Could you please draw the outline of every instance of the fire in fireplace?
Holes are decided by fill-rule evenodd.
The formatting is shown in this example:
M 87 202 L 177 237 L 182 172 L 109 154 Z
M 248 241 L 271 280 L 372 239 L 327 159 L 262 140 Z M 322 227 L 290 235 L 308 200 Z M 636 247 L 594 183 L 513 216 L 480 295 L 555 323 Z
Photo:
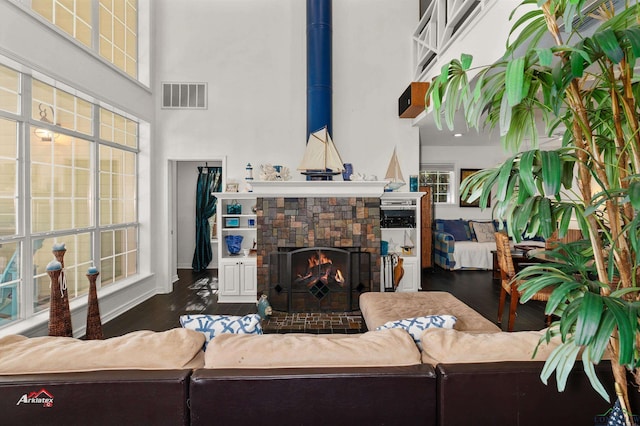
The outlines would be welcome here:
M 370 289 L 370 254 L 351 248 L 347 249 L 324 247 L 298 249 L 282 248 L 277 252 L 271 254 L 270 289 L 269 299 L 274 309 L 291 312 L 349 311 L 354 310 L 353 302 L 354 294 Z
M 320 300 L 329 295 L 330 293 L 343 290 L 348 283 L 348 277 L 342 271 L 348 271 L 348 265 L 349 259 L 348 252 L 344 252 L 332 249 L 330 252 L 322 249 L 313 249 L 311 250 L 302 250 L 292 254 L 292 269 L 295 274 L 292 285 L 292 287 L 296 292 L 307 289 L 313 296 Z M 336 261 L 334 265 L 334 258 Z

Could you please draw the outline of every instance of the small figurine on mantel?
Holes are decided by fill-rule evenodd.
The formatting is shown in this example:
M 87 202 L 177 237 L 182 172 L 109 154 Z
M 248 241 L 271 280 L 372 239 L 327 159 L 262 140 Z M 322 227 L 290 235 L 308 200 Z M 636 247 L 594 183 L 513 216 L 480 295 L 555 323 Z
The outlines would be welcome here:
M 248 192 L 253 192 L 253 188 L 252 183 L 254 179 L 253 176 L 253 168 L 251 164 L 252 163 L 248 163 L 246 167 L 245 184 L 245 191 Z
M 259 299 L 256 304 L 257 304 L 257 308 L 258 312 L 259 315 L 262 320 L 269 318 L 272 314 L 272 308 L 268 300 L 267 295 L 263 294 L 262 293 Z

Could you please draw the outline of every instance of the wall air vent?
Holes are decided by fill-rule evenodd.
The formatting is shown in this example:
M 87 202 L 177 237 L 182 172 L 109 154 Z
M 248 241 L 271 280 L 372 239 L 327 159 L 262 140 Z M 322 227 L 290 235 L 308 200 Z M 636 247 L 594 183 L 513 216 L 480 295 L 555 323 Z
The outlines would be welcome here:
M 162 83 L 162 109 L 207 109 L 207 83 Z

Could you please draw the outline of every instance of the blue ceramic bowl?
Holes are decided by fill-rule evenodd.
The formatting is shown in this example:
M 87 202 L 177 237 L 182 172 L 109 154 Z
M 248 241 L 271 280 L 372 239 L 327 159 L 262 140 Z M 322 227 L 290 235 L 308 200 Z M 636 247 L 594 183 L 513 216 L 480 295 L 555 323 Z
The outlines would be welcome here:
M 239 235 L 227 235 L 226 237 L 225 235 L 225 240 L 229 254 L 234 255 L 238 254 L 239 253 L 241 249 L 241 245 L 243 240 L 243 236 Z

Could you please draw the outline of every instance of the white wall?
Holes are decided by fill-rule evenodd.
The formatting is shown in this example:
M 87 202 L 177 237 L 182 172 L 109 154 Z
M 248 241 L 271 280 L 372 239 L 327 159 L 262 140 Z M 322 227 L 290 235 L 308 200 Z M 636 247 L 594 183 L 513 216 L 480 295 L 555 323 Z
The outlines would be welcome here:
M 333 0 L 333 61 L 334 139 L 344 161 L 353 163 L 354 171 L 383 179 L 395 146 L 407 186 L 402 189 L 408 191 L 409 175 L 419 171 L 419 152 L 418 129 L 412 126 L 412 120 L 398 118 L 398 99 L 411 81 L 412 62 L 411 49 L 412 33 L 419 20 L 419 1 L 410 0 Z
M 209 108 L 205 111 L 161 110 L 158 105 L 157 136 L 159 182 L 168 180 L 168 160 L 227 157 L 226 180 L 242 180 L 248 161 L 258 170 L 260 163 L 280 164 L 290 168 L 295 180 L 304 180 L 295 170 L 303 154 L 306 138 L 306 2 L 301 0 L 182 0 L 154 0 L 157 30 L 155 41 L 158 51 L 154 69 L 156 74 L 155 91 L 164 82 L 206 82 L 209 86 Z M 418 0 L 340 0 L 333 2 L 333 110 L 334 140 L 344 161 L 353 163 L 356 172 L 383 177 L 395 145 L 405 178 L 419 170 L 418 129 L 411 126 L 411 120 L 400 120 L 397 114 L 397 99 L 409 83 L 411 74 L 411 34 L 418 21 Z M 154 205 L 166 241 L 170 241 L 169 192 L 159 190 Z M 171 263 L 169 251 L 157 255 Z M 165 244 L 158 250 L 168 250 Z

